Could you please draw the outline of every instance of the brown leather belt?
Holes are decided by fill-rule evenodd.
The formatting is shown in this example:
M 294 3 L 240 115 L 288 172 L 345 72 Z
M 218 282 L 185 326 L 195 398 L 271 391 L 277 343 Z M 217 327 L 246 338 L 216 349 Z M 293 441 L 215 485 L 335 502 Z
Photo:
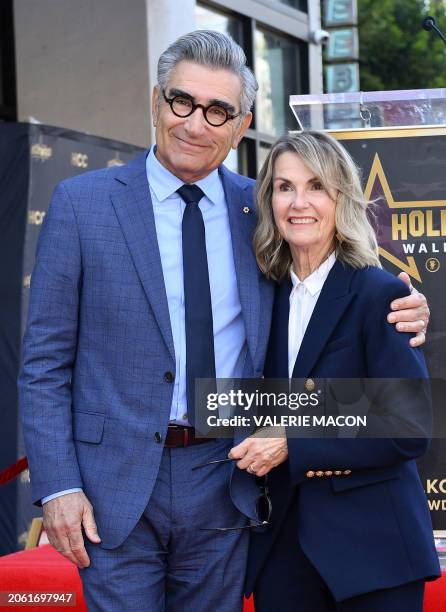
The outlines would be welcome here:
M 195 437 L 195 429 L 192 427 L 188 427 L 180 425 L 169 425 L 168 428 L 165 440 L 164 447 L 169 448 L 185 447 L 193 445 L 201 444 L 215 440 L 215 438 L 209 438 Z

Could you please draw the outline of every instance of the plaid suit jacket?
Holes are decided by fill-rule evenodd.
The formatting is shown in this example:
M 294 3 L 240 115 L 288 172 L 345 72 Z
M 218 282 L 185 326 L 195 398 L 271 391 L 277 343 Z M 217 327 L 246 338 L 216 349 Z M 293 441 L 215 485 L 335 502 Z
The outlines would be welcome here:
M 43 497 L 68 488 L 82 487 L 93 505 L 103 547 L 113 548 L 122 543 L 137 522 L 149 500 L 158 472 L 163 446 L 157 440 L 156 432 L 166 435 L 174 387 L 163 375 L 175 371 L 174 347 L 150 193 L 143 154 L 126 166 L 90 172 L 63 182 L 56 189 L 40 235 L 32 280 L 27 330 L 25 334 L 19 388 L 23 427 L 30 468 L 33 500 L 38 504 Z M 253 181 L 221 167 L 220 172 L 228 206 L 235 266 L 248 346 L 244 377 L 261 376 L 263 368 L 271 316 L 273 288 L 259 273 L 252 250 L 252 238 L 256 215 L 242 211 L 248 207 L 253 212 Z M 253 481 L 243 472 L 235 469 L 230 488 L 234 503 L 247 515 L 253 517 L 256 492 Z

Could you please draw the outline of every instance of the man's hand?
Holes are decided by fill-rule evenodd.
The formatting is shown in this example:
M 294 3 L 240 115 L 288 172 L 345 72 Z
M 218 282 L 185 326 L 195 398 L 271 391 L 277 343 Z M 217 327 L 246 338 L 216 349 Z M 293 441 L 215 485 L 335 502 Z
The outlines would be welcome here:
M 418 347 L 425 343 L 426 336 L 425 336 L 429 320 L 430 312 L 425 296 L 412 287 L 409 276 L 405 273 L 401 272 L 398 277 L 405 282 L 411 290 L 411 295 L 406 297 L 395 300 L 391 303 L 391 308 L 393 312 L 388 315 L 387 319 L 389 323 L 396 323 L 396 330 L 403 332 L 412 332 L 418 334 L 413 338 L 411 338 L 410 343 L 412 347 Z
M 74 492 L 52 499 L 43 505 L 43 525 L 52 546 L 79 568 L 90 566 L 90 560 L 85 548 L 81 528 L 83 526 L 85 533 L 91 542 L 99 544 L 101 540 L 98 534 L 91 504 L 83 492 Z
M 285 436 L 279 437 L 259 437 L 257 433 L 247 438 L 229 452 L 229 457 L 233 459 L 239 459 L 236 466 L 241 469 L 245 469 L 250 473 L 260 477 L 265 475 L 272 469 L 285 461 L 288 457 L 288 453 L 287 440 Z

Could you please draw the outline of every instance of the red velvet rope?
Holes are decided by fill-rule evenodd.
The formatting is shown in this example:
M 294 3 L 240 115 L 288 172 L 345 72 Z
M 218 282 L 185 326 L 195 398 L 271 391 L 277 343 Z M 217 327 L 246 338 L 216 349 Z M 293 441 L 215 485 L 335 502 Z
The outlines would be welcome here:
M 28 467 L 28 461 L 26 456 L 21 458 L 15 463 L 0 472 L 0 486 L 5 484 L 9 482 L 18 476 L 21 472 L 25 471 Z

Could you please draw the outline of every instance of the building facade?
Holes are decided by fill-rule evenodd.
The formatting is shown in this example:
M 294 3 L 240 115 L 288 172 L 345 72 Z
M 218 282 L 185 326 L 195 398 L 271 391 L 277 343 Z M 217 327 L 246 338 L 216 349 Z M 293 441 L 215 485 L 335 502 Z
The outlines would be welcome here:
M 285 131 L 297 127 L 288 103 L 289 94 L 322 93 L 322 51 L 320 46 L 310 43 L 311 32 L 320 27 L 320 1 L 315 0 L 130 0 L 126 3 L 116 0 L 3 0 L 0 9 L 0 120 L 35 121 L 81 131 L 147 147 L 154 140 L 150 117 L 150 92 L 156 81 L 156 66 L 158 57 L 168 44 L 184 33 L 199 28 L 215 29 L 229 33 L 243 47 L 260 86 L 255 106 L 253 123 L 237 152 L 229 156 L 227 163 L 230 167 L 255 177 L 272 141 Z

